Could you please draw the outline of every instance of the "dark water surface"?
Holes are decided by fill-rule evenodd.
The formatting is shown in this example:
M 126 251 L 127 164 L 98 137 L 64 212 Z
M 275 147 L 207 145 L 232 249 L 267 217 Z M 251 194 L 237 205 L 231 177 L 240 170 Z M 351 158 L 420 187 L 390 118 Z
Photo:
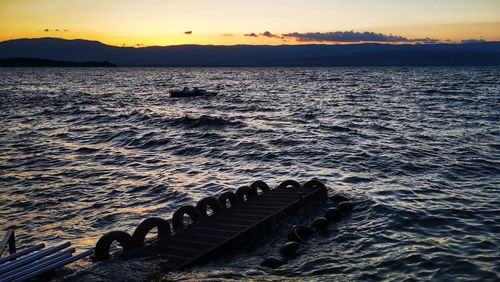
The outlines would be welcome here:
M 346 194 L 358 202 L 353 215 L 326 237 L 317 237 L 300 250 L 300 255 L 281 268 L 272 271 L 257 266 L 285 240 L 286 229 L 268 238 L 268 242 L 243 252 L 237 252 L 190 271 L 166 274 L 165 279 L 290 279 L 298 277 L 320 280 L 458 280 L 498 281 L 500 270 L 500 68 L 308 68 L 218 69 L 118 68 L 114 69 L 0 69 L 0 228 L 15 224 L 21 227 L 17 235 L 21 245 L 31 245 L 40 240 L 53 244 L 70 239 L 78 248 L 90 248 L 104 232 L 117 229 L 131 232 L 142 219 L 153 216 L 169 218 L 176 208 L 228 189 L 234 189 L 260 178 L 273 185 L 290 178 L 304 181 L 316 176 L 328 184 L 332 191 Z M 170 99 L 167 89 L 185 85 L 198 85 L 220 90 L 219 96 L 210 98 Z

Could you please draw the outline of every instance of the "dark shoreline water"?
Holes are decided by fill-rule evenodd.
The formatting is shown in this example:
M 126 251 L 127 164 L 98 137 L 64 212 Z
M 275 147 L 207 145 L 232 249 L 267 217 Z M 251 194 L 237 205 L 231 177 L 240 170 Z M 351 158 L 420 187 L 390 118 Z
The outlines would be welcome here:
M 84 62 L 62 61 L 42 59 L 38 58 L 12 58 L 8 59 L 0 59 L 0 67 L 14 68 L 25 67 L 31 68 L 48 67 L 66 67 L 64 68 L 73 67 L 91 67 L 95 68 L 106 67 L 114 67 L 116 66 L 108 62 L 94 62 L 90 61 Z
M 166 68 L 62 69 L 0 69 L 0 228 L 14 223 L 21 227 L 18 237 L 23 246 L 42 240 L 52 244 L 71 239 L 80 248 L 90 248 L 104 232 L 115 229 L 131 231 L 142 219 L 152 216 L 170 217 L 177 207 L 228 189 L 234 189 L 260 178 L 274 185 L 288 178 L 305 180 L 316 177 L 326 182 L 331 189 L 351 196 L 359 203 L 351 218 L 339 226 L 332 236 L 312 240 L 297 259 L 276 270 L 258 269 L 259 262 L 283 243 L 285 228 L 254 249 L 235 253 L 188 272 L 168 274 L 164 279 L 290 279 L 300 277 L 321 280 L 498 280 L 500 269 L 500 210 L 498 206 L 500 185 L 500 68 Z M 166 90 L 183 85 L 206 86 L 220 92 L 219 96 L 206 99 L 170 99 Z

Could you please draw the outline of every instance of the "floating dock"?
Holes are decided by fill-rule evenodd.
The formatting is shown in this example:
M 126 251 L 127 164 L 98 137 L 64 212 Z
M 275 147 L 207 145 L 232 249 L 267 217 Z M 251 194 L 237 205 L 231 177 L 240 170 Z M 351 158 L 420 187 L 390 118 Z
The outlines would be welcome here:
M 176 211 L 170 221 L 157 218 L 147 219 L 140 224 L 132 235 L 122 231 L 113 231 L 106 234 L 97 242 L 95 253 L 96 258 L 109 259 L 109 247 L 113 241 L 118 241 L 122 246 L 125 253 L 161 254 L 168 262 L 170 269 L 182 269 L 221 256 L 227 251 L 260 237 L 264 233 L 269 232 L 274 224 L 282 219 L 288 214 L 296 213 L 300 210 L 326 200 L 328 196 L 326 187 L 320 182 L 316 180 L 309 181 L 302 185 L 292 180 L 287 180 L 274 189 L 270 189 L 268 185 L 262 181 L 256 181 L 252 185 L 239 188 L 234 192 L 225 192 L 217 198 L 210 197 L 200 200 L 196 206 L 183 206 Z M 154 228 L 158 228 L 158 240 L 144 247 L 144 239 L 147 233 Z M 185 225 L 186 214 L 191 218 L 192 224 Z M 206 214 L 209 207 L 213 213 Z M 169 226 L 171 221 L 173 230 Z

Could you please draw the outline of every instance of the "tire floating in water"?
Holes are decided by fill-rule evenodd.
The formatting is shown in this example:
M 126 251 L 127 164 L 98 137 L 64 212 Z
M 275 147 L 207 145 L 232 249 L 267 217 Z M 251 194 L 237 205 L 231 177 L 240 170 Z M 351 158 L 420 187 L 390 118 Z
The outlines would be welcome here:
M 322 231 L 326 229 L 329 223 L 329 221 L 324 217 L 318 217 L 313 221 L 312 226 L 316 231 Z
M 354 206 L 352 202 L 350 201 L 344 201 L 346 202 L 342 202 L 337 206 L 338 210 L 340 210 L 343 215 L 349 214 L 353 209 Z
M 295 256 L 298 249 L 300 245 L 298 242 L 294 241 L 290 241 L 286 243 L 281 247 L 279 252 L 284 256 L 289 258 Z
M 337 208 L 330 208 L 326 211 L 325 216 L 325 218 L 334 222 L 340 222 L 340 221 L 342 217 L 342 212 Z
M 346 197 L 340 195 L 336 195 L 329 198 L 332 202 L 337 203 L 337 207 L 333 207 L 328 209 L 325 214 L 325 217 L 319 217 L 314 220 L 312 224 L 312 229 L 303 225 L 293 225 L 287 236 L 289 241 L 282 246 L 279 251 L 284 258 L 273 256 L 269 257 L 261 263 L 261 266 L 269 267 L 274 269 L 288 262 L 285 258 L 289 258 L 294 257 L 299 246 L 304 243 L 313 235 L 315 230 L 320 234 L 328 228 L 329 221 L 340 222 L 343 216 L 351 212 L 354 206 L 354 204 Z M 314 189 L 312 188 L 326 189 L 326 187 L 319 181 L 314 179 L 303 184 L 304 189 Z M 285 181 L 279 186 L 283 188 L 295 185 L 292 181 Z
M 308 227 L 303 225 L 293 225 L 291 229 L 288 234 L 288 239 L 291 241 L 295 241 L 302 244 L 306 242 L 314 233 L 314 231 Z
M 349 199 L 344 196 L 340 195 L 334 195 L 330 197 L 329 196 L 329 200 L 338 205 L 339 203 L 349 201 Z
M 288 261 L 284 258 L 275 256 L 271 256 L 267 258 L 261 263 L 261 266 L 272 268 L 274 269 L 279 267 L 280 266 L 286 264 Z

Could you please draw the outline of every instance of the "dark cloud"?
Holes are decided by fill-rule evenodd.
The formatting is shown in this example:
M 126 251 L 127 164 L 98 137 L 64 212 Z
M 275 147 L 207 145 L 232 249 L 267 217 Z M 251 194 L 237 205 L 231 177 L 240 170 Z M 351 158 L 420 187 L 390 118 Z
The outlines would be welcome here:
M 265 37 L 274 38 L 281 38 L 280 36 L 270 33 L 272 32 L 266 31 L 265 32 L 260 34 L 261 35 Z
M 478 43 L 485 42 L 487 41 L 481 38 L 479 39 L 467 39 L 461 40 L 461 43 L 465 44 L 470 43 Z
M 295 39 L 300 42 L 310 42 L 314 41 L 319 42 L 358 42 L 362 41 L 373 42 L 401 42 L 408 41 L 408 39 L 400 36 L 386 35 L 380 33 L 368 32 L 359 32 L 349 31 L 343 32 L 340 31 L 336 32 L 328 32 L 322 33 L 318 32 L 300 33 L 295 32 L 293 33 L 283 34 L 284 37 L 290 37 Z
M 55 29 L 51 30 L 47 28 L 43 30 L 45 31 L 43 32 L 52 32 L 50 31 L 55 32 L 69 32 L 69 30 L 67 29 Z
M 283 39 L 283 37 L 272 33 L 268 31 L 266 31 L 264 32 L 259 34 L 253 33 L 244 34 L 244 36 L 251 37 L 257 37 L 261 36 L 271 38 L 276 38 Z
M 232 37 L 235 35 L 231 34 L 222 34 L 222 36 L 228 37 Z
M 258 35 L 254 33 L 250 33 L 248 34 L 244 34 L 244 36 L 253 37 L 258 37 Z
M 292 38 L 300 42 L 410 42 L 430 44 L 431 43 L 437 43 L 438 40 L 429 38 L 417 39 L 409 39 L 405 37 L 401 36 L 393 35 L 392 34 L 388 35 L 380 33 L 370 32 L 338 31 L 336 32 L 327 32 L 323 33 L 319 32 L 299 33 L 298 32 L 283 34 L 283 37 Z
M 189 35 L 193 34 L 192 33 L 192 31 L 185 31 L 184 34 Z
M 426 38 L 423 38 L 419 39 L 408 39 L 408 42 L 412 42 L 424 44 L 434 44 L 439 43 L 439 41 L 438 39 Z

